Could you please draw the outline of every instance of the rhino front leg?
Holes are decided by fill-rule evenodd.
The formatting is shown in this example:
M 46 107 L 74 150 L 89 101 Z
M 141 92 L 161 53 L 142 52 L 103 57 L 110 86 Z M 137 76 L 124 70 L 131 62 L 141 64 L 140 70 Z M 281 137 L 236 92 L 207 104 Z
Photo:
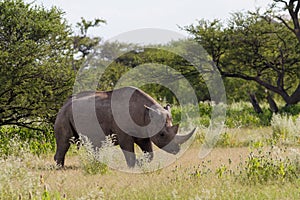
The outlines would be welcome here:
M 136 156 L 134 152 L 134 142 L 132 138 L 133 137 L 126 137 L 125 141 L 124 139 L 120 141 L 119 142 L 121 148 L 125 157 L 127 165 L 129 168 L 133 168 L 135 166 L 136 160 Z
M 144 139 L 137 139 L 135 142 L 141 149 L 144 153 L 149 154 L 149 157 L 146 157 L 150 160 L 148 160 L 149 162 L 152 161 L 153 157 L 153 152 L 151 140 L 148 138 Z

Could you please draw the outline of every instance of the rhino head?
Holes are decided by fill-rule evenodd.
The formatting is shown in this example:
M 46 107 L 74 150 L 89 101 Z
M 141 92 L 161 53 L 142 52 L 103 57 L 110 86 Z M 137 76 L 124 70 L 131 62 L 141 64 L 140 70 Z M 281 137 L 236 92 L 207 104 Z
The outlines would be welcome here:
M 162 128 L 155 134 L 151 137 L 151 141 L 158 147 L 169 153 L 176 154 L 180 151 L 180 145 L 186 142 L 194 133 L 196 129 L 195 127 L 191 132 L 187 133 L 189 134 L 181 135 L 176 134 L 178 133 L 179 125 L 173 125 L 172 122 L 172 117 L 170 107 L 168 104 L 164 109 L 157 108 L 155 109 L 144 106 L 149 109 L 150 115 L 151 120 L 155 120 L 154 121 L 163 123 Z
M 151 140 L 155 145 L 169 153 L 176 154 L 180 151 L 180 145 L 186 142 L 194 133 L 196 129 L 195 127 L 190 133 L 189 133 L 185 135 L 177 135 L 178 131 L 179 125 L 173 125 L 175 126 L 167 127 L 167 126 L 162 129 L 159 133 L 151 137 Z

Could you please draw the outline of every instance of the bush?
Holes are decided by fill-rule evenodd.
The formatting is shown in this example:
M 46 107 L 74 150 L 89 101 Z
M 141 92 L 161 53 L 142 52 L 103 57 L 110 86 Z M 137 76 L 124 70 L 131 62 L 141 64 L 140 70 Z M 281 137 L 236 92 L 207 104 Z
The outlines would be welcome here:
M 83 146 L 82 147 L 79 152 L 80 162 L 81 167 L 87 175 L 88 174 L 93 175 L 97 174 L 101 174 L 102 175 L 108 173 L 109 169 L 108 164 L 102 161 L 104 161 L 103 159 L 99 157 L 99 155 L 103 149 L 110 145 L 108 141 L 106 142 L 107 146 L 103 144 L 103 147 L 99 149 L 95 149 L 92 144 L 88 139 L 87 137 L 81 136 L 80 135 L 80 140 Z
M 270 111 L 265 103 L 262 107 L 264 112 L 261 114 L 257 114 L 254 110 L 251 104 L 246 102 L 236 102 L 238 103 L 233 103 L 227 106 L 225 125 L 229 128 L 250 127 L 254 127 L 269 126 L 272 115 L 271 111 Z M 192 123 L 202 127 L 207 127 L 210 125 L 212 106 L 210 102 L 199 102 L 199 112 L 196 116 L 191 116 Z M 180 122 L 181 118 L 181 111 L 188 111 L 189 107 L 182 108 L 178 106 L 174 106 L 172 109 L 172 113 L 174 124 Z M 195 110 L 190 113 L 195 113 Z
M 276 148 L 272 147 L 270 150 L 266 151 L 263 150 L 263 147 L 259 147 L 254 151 L 251 152 L 248 157 L 241 172 L 243 178 L 243 182 L 252 184 L 263 183 L 267 183 L 271 181 L 279 181 L 281 182 L 292 181 L 298 178 L 298 175 L 300 171 L 299 158 L 291 159 L 287 156 L 283 156 L 286 150 Z
M 38 127 L 43 130 L 34 130 L 26 128 L 22 128 L 15 126 L 2 126 L 0 129 L 0 157 L 4 156 L 8 156 L 15 153 L 16 149 L 16 146 L 12 152 L 11 145 L 19 145 L 20 150 L 26 143 L 31 153 L 39 155 L 42 154 L 53 152 L 55 148 L 55 144 L 54 135 L 51 127 L 47 126 L 42 126 Z
M 266 104 L 262 106 L 263 112 L 264 113 L 258 114 L 256 113 L 253 108 L 251 104 L 246 102 L 238 102 L 236 103 L 232 103 L 232 104 L 228 106 L 227 113 L 226 121 L 225 123 L 228 128 L 247 127 L 253 127 L 268 126 L 270 123 L 270 121 L 272 114 L 267 108 Z
M 299 143 L 300 122 L 300 118 L 293 120 L 292 116 L 284 115 L 273 115 L 271 122 L 272 130 L 272 136 L 273 142 L 277 143 L 278 142 L 282 142 L 295 143 L 295 142 Z
M 286 114 L 294 116 L 299 114 L 300 112 L 300 103 L 298 103 L 298 104 L 286 106 L 281 109 L 280 112 L 282 114 Z

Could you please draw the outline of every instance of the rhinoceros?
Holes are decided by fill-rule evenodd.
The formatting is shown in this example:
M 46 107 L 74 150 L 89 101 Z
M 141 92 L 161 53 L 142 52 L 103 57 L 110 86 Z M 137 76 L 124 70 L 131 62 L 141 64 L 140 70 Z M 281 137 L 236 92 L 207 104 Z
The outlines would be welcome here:
M 127 165 L 131 168 L 135 166 L 136 160 L 136 156 L 134 152 L 134 143 L 138 145 L 142 151 L 149 154 L 149 160 L 153 160 L 153 153 L 152 142 L 158 147 L 172 154 L 177 154 L 180 150 L 180 145 L 187 141 L 194 133 L 195 129 L 187 134 L 183 135 L 178 134 L 179 125 L 173 125 L 170 106 L 163 107 L 159 104 L 150 96 L 138 88 L 132 87 L 125 87 L 109 91 L 94 91 L 82 92 L 71 97 L 67 100 L 58 113 L 55 121 L 54 130 L 56 141 L 56 152 L 54 159 L 59 166 L 64 166 L 65 155 L 70 146 L 72 138 L 79 139 L 79 134 L 86 135 L 92 138 L 92 144 L 96 147 L 100 147 L 106 136 L 115 136 L 114 145 L 119 145 L 122 150 L 126 160 Z M 94 120 L 91 116 L 91 115 L 95 115 Z

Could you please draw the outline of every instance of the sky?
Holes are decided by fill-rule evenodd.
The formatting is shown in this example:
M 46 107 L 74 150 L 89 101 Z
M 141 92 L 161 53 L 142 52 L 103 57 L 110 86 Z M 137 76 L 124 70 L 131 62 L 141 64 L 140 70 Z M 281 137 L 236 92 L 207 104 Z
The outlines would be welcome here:
M 52 6 L 57 6 L 65 12 L 65 18 L 73 25 L 80 21 L 80 18 L 83 17 L 88 20 L 99 18 L 106 20 L 108 24 L 105 24 L 100 27 L 90 30 L 89 35 L 101 37 L 106 40 L 128 31 L 145 28 L 153 28 L 164 29 L 177 32 L 180 34 L 187 35 L 185 31 L 180 30 L 178 26 L 182 27 L 196 22 L 196 20 L 204 19 L 211 20 L 216 18 L 225 20 L 229 18 L 231 13 L 238 11 L 242 11 L 253 10 L 258 7 L 266 8 L 268 4 L 272 3 L 272 0 L 202 0 L 150 0 L 152 1 L 139 0 L 84 0 L 25 0 L 26 3 L 34 2 L 34 4 L 42 5 L 49 9 Z

